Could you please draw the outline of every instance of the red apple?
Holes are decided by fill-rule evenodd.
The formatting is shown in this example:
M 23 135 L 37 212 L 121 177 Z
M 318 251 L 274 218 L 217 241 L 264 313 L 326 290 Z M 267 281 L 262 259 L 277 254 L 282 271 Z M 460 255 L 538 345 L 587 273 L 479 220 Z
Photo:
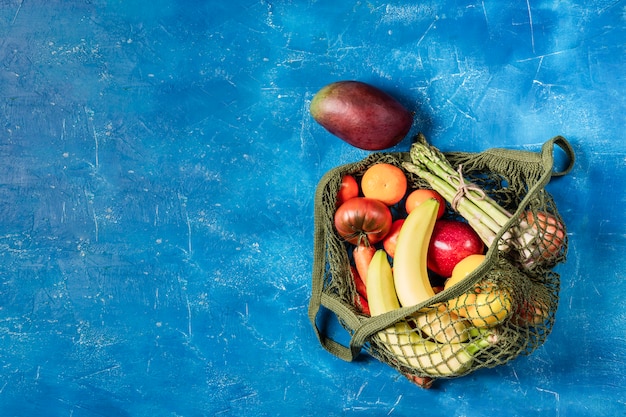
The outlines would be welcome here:
M 428 268 L 435 273 L 443 277 L 450 277 L 453 269 L 458 262 L 470 255 L 477 254 L 482 254 L 484 251 L 484 244 L 476 232 L 465 222 L 454 220 L 439 220 L 435 224 L 429 246 L 427 262 Z

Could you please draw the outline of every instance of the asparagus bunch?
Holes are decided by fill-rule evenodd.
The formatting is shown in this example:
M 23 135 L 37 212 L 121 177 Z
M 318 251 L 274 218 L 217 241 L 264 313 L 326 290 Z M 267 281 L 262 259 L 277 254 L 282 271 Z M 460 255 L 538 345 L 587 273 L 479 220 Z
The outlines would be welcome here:
M 474 229 L 487 247 L 491 247 L 500 231 L 511 219 L 512 215 L 489 196 L 480 187 L 464 178 L 461 165 L 455 170 L 440 151 L 430 145 L 422 138 L 411 146 L 410 154 L 412 162 L 406 162 L 402 165 L 408 171 L 416 174 L 425 180 L 450 203 L 452 208 L 468 221 L 469 225 Z M 535 213 L 527 212 L 520 220 L 519 224 L 516 224 L 504 233 L 498 243 L 498 249 L 507 252 L 513 249 L 520 264 L 530 270 L 537 265 L 552 262 L 560 254 L 565 243 L 565 228 L 554 215 L 542 212 Z
M 441 152 L 423 141 L 413 143 L 410 152 L 412 163 L 406 162 L 402 165 L 408 171 L 416 174 L 425 180 L 450 203 L 452 208 L 464 217 L 488 247 L 492 245 L 498 232 L 508 222 L 512 215 L 490 197 L 478 186 L 464 179 L 461 166 L 456 170 L 452 167 Z M 508 245 L 503 243 L 512 237 L 509 232 L 503 234 L 500 250 L 508 250 Z

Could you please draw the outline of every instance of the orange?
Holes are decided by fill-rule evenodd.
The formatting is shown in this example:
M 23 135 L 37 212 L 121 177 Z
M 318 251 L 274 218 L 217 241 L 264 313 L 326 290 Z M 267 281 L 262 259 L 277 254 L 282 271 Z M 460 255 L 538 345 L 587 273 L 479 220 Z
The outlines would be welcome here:
M 365 197 L 376 199 L 390 206 L 399 202 L 405 196 L 407 189 L 407 179 L 403 171 L 399 168 L 391 164 L 385 163 L 378 163 L 368 168 L 363 175 L 361 182 L 361 189 Z
M 429 189 L 418 189 L 411 192 L 408 196 L 406 200 L 405 206 L 407 213 L 410 213 L 412 210 L 423 202 L 431 198 L 437 199 L 439 203 L 439 207 L 437 215 L 438 219 L 442 217 L 445 211 L 445 201 L 441 195 L 436 191 Z

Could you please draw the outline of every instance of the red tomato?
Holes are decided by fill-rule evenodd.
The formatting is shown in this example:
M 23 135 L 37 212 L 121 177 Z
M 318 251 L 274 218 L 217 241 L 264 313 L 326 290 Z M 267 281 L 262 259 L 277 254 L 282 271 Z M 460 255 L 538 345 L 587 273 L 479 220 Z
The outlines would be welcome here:
M 399 233 L 401 228 L 404 223 L 405 219 L 398 219 L 393 222 L 389 232 L 383 241 L 383 246 L 388 255 L 393 258 L 395 254 L 395 250 Z
M 336 210 L 334 220 L 335 227 L 340 236 L 347 241 L 356 245 L 361 244 L 372 245 L 382 240 L 388 233 L 391 227 L 392 221 L 392 216 L 388 207 L 383 203 L 375 199 L 362 197 L 355 197 L 345 202 Z
M 342 177 L 341 185 L 337 197 L 337 206 L 350 199 L 358 196 L 359 192 L 359 187 L 355 178 L 351 174 L 347 174 Z

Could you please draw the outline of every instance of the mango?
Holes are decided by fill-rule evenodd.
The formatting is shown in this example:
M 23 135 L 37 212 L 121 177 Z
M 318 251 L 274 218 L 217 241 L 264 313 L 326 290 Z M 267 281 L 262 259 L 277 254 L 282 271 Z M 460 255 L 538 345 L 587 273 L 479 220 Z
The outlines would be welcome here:
M 386 149 L 396 145 L 407 135 L 413 123 L 413 114 L 393 97 L 387 93 L 373 86 L 363 82 L 349 80 L 335 82 L 327 85 L 317 92 L 310 103 L 310 112 L 314 120 L 328 131 L 351 145 L 364 150 L 374 151 Z

